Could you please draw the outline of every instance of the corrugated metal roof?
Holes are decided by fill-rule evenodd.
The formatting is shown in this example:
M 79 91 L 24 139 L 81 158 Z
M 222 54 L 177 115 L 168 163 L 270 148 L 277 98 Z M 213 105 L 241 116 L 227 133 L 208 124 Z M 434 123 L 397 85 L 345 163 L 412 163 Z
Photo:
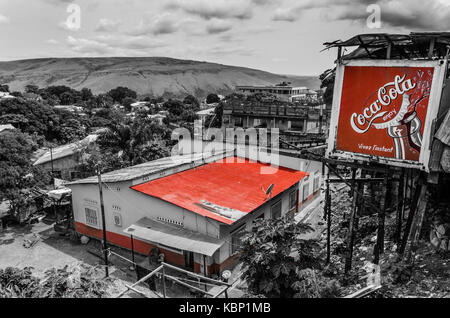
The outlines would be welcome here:
M 0 125 L 0 132 L 4 131 L 5 130 L 15 130 L 15 127 L 10 124 L 5 124 L 7 125 Z
M 338 41 L 323 43 L 326 47 L 325 50 L 334 47 L 350 47 L 359 46 L 354 51 L 341 57 L 345 60 L 370 58 L 373 59 L 385 59 L 387 47 L 391 44 L 391 59 L 396 59 L 430 58 L 428 50 L 430 41 L 436 41 L 432 58 L 439 57 L 445 57 L 447 53 L 447 47 L 450 43 L 450 32 L 413 32 L 409 34 L 393 34 L 383 33 L 361 34 L 355 36 L 345 41 L 337 40 Z
M 443 143 L 448 146 L 450 146 L 450 110 L 449 110 L 446 115 L 435 136 L 438 139 Z
M 204 116 L 213 115 L 215 111 L 216 107 L 212 107 L 212 108 L 205 109 L 197 112 L 196 114 L 200 116 Z
M 202 162 L 204 160 L 208 160 L 208 155 L 201 153 L 196 154 L 182 155 L 163 158 L 141 164 L 102 174 L 102 182 L 108 183 L 128 181 L 159 172 L 163 170 L 173 168 L 187 163 Z M 88 178 L 71 182 L 65 185 L 99 183 L 96 175 Z M 214 155 L 221 155 L 227 153 L 224 151 L 218 152 Z
M 270 167 L 260 162 L 251 162 L 245 158 L 243 163 L 237 162 L 237 158 L 229 157 L 235 160 L 231 163 L 218 161 L 135 186 L 131 188 L 144 194 L 158 198 L 179 206 L 193 212 L 226 224 L 232 224 L 245 215 L 255 210 L 267 201 L 267 196 L 263 190 L 274 184 L 272 193 L 273 197 L 289 188 L 309 174 L 287 168 L 279 167 L 274 174 L 262 174 L 260 169 Z
M 98 135 L 89 135 L 85 139 L 76 142 L 53 148 L 52 153 L 49 150 L 42 155 L 42 156 L 37 159 L 33 165 L 37 165 L 46 163 L 51 161 L 52 156 L 54 161 L 55 160 L 69 156 L 73 155 L 89 146 L 89 145 L 97 140 Z
M 137 223 L 130 226 L 122 232 L 133 236 L 134 238 L 141 239 L 150 242 L 164 245 L 181 250 L 190 251 L 208 256 L 212 256 L 224 243 L 224 241 L 181 228 L 180 228 L 159 222 L 146 218 L 142 218 Z

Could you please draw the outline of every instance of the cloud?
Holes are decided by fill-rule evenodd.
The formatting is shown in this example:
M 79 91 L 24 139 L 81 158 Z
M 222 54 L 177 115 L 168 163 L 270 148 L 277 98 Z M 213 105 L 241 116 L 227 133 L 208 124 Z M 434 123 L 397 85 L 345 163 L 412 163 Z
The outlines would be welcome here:
M 368 6 L 375 3 L 381 7 L 381 22 L 385 26 L 413 29 L 436 30 L 448 30 L 450 27 L 450 5 L 440 0 L 322 0 L 295 2 L 291 0 L 284 0 L 278 9 L 273 13 L 272 20 L 277 21 L 295 22 L 300 18 L 303 13 L 307 11 L 320 9 L 326 18 L 333 21 L 345 20 L 348 21 L 365 23 L 370 14 L 367 10 Z
M 74 52 L 79 53 L 85 55 L 105 55 L 113 53 L 113 49 L 111 47 L 104 43 L 94 40 L 82 38 L 76 38 L 72 36 L 67 36 L 67 42 L 69 46 Z
M 215 18 L 214 18 L 210 20 L 206 26 L 206 30 L 209 34 L 213 34 L 222 33 L 231 30 L 233 26 L 232 22 L 228 20 L 223 20 Z
M 250 19 L 252 16 L 253 2 L 249 0 L 175 0 L 171 0 L 166 7 L 173 10 L 180 10 L 186 13 L 199 16 L 207 20 L 215 18 L 221 19 L 234 18 L 242 20 Z
M 0 24 L 6 24 L 10 22 L 9 18 L 5 16 L 0 14 Z
M 122 22 L 121 20 L 114 20 L 108 19 L 104 18 L 106 19 L 101 19 L 95 28 L 94 31 L 99 32 L 112 32 L 117 31 Z
M 142 36 L 112 35 L 102 35 L 92 38 L 76 38 L 72 36 L 67 36 L 67 44 L 71 50 L 79 54 L 91 56 L 95 55 L 106 56 L 147 55 L 149 50 L 151 50 L 167 46 L 167 43 L 159 40 L 152 39 L 148 37 Z
M 45 43 L 53 45 L 59 44 L 59 41 L 58 41 L 54 39 L 49 39 L 45 41 Z
M 171 13 L 164 13 L 153 18 L 145 17 L 141 20 L 139 25 L 135 28 L 128 32 L 128 34 L 137 36 L 142 35 L 146 35 L 150 33 L 154 35 L 169 34 L 174 33 L 178 31 L 180 26 L 180 20 Z
M 276 10 L 272 18 L 273 21 L 280 21 L 293 22 L 298 20 L 300 16 L 301 11 L 301 7 L 295 7 L 293 8 L 280 8 Z
M 440 1 L 434 0 L 382 0 L 380 1 L 371 1 L 381 7 L 381 23 L 388 26 L 412 29 L 433 30 L 446 30 L 450 29 L 450 6 Z M 349 6 L 342 7 L 340 11 L 336 12 L 335 18 L 338 20 L 348 20 L 365 22 L 369 14 L 365 10 L 367 9 L 368 1 L 360 0 L 359 10 L 350 10 Z

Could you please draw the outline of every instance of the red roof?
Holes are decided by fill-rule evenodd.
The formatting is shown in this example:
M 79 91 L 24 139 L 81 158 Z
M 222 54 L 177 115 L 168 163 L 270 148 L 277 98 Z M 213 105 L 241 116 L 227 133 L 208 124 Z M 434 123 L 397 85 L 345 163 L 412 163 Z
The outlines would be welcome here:
M 274 174 L 261 174 L 261 168 L 270 166 L 257 162 L 250 162 L 246 160 L 242 163 L 238 163 L 234 157 L 233 163 L 226 163 L 225 160 L 207 164 L 185 171 L 174 174 L 131 187 L 133 189 L 140 192 L 166 201 L 206 217 L 228 224 L 232 224 L 244 215 L 253 211 L 266 202 L 267 196 L 262 189 L 266 190 L 270 185 L 274 184 L 272 195 L 274 197 L 292 186 L 309 174 L 287 168 L 279 167 Z

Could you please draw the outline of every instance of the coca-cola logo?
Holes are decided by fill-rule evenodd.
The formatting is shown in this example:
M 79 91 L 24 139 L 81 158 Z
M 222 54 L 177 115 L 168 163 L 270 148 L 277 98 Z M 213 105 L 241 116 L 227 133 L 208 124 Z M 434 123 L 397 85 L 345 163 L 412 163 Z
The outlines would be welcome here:
M 406 74 L 402 76 L 397 75 L 394 77 L 394 81 L 387 83 L 378 89 L 377 100 L 365 107 L 361 113 L 353 113 L 350 120 L 351 126 L 356 132 L 361 134 L 366 132 L 373 126 L 377 129 L 383 129 L 398 123 L 406 113 L 410 104 L 408 92 L 414 89 L 417 85 L 410 79 L 406 79 Z M 402 106 L 398 109 L 389 109 L 393 101 L 397 100 L 400 97 L 402 97 Z M 373 123 L 377 118 L 382 118 L 382 122 Z

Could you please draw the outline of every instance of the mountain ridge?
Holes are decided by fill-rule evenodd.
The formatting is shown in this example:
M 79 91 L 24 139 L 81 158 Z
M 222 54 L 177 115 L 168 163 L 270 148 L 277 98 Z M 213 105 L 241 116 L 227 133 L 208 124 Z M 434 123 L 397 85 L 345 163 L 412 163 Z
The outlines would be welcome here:
M 166 57 L 76 57 L 72 58 L 42 58 L 0 62 L 0 83 L 9 85 L 11 91 L 23 91 L 27 84 L 32 84 L 44 87 L 58 85 L 65 85 L 79 90 L 84 87 L 90 88 L 96 94 L 105 92 L 118 86 L 125 86 L 136 91 L 140 95 L 175 97 L 191 94 L 201 97 L 209 93 L 227 94 L 233 91 L 236 85 L 272 85 L 287 81 L 296 86 L 305 86 L 312 89 L 318 89 L 320 85 L 319 77 L 311 76 L 281 75 L 255 69 L 203 61 L 185 60 Z

